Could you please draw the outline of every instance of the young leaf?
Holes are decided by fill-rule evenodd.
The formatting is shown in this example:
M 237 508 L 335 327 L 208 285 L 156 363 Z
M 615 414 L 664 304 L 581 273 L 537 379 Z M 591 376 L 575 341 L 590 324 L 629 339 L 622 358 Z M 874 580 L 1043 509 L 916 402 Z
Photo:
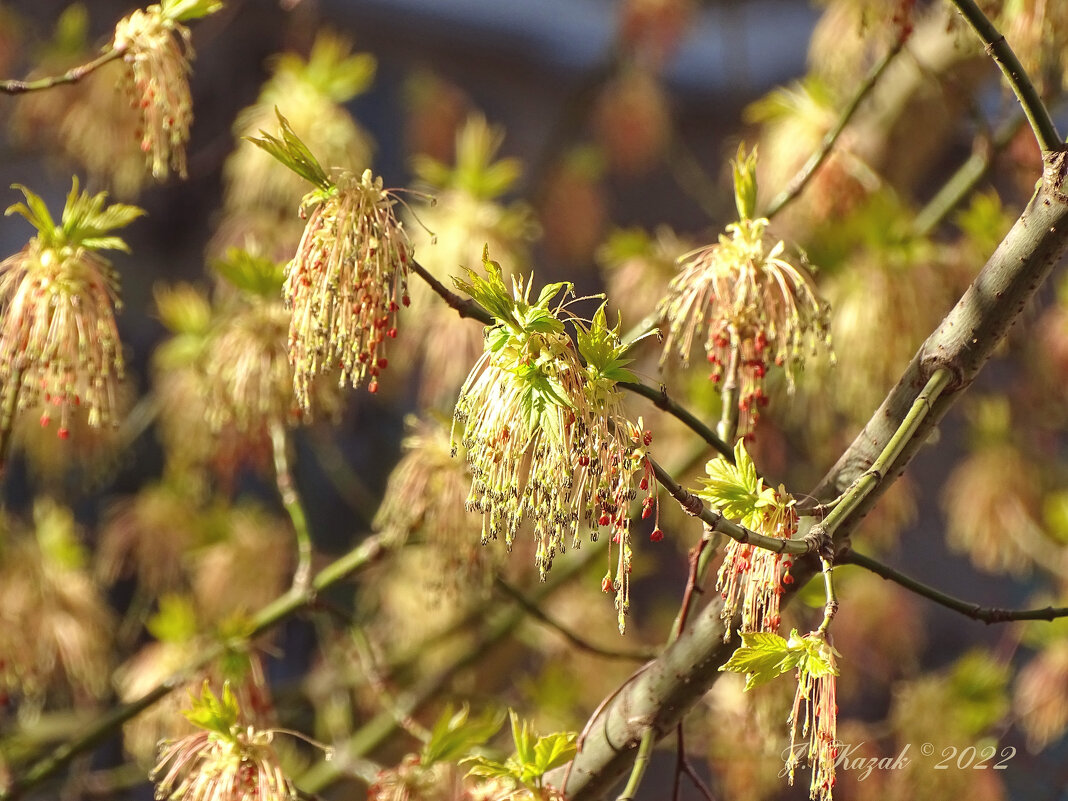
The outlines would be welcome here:
M 454 712 L 450 704 L 434 725 L 429 741 L 422 751 L 421 764 L 426 768 L 436 762 L 455 762 L 469 753 L 472 748 L 483 744 L 499 730 L 504 718 L 503 712 L 488 711 L 479 718 L 469 720 L 469 708 L 465 705 L 458 711 Z
M 276 107 L 275 111 L 279 121 L 281 139 L 261 130 L 262 138 L 245 137 L 246 140 L 266 151 L 287 167 L 311 183 L 320 191 L 329 191 L 333 186 L 322 166 L 308 148 L 293 130 L 288 121 Z
M 162 0 L 161 7 L 162 15 L 166 18 L 178 22 L 182 22 L 202 18 L 218 11 L 224 6 L 221 0 Z
M 284 264 L 277 263 L 268 258 L 256 255 L 239 248 L 229 248 L 223 259 L 213 261 L 212 266 L 216 272 L 235 287 L 247 293 L 267 298 L 276 298 L 280 296 L 284 282 Z
M 749 632 L 740 634 L 743 643 L 720 669 L 722 671 L 742 673 L 746 674 L 745 690 L 749 690 L 773 679 L 796 666 L 798 654 L 784 638 L 772 632 Z
M 228 682 L 224 684 L 223 696 L 220 700 L 211 691 L 208 680 L 205 680 L 200 698 L 191 695 L 192 708 L 183 712 L 184 716 L 192 723 L 200 728 L 219 734 L 225 737 L 231 737 L 240 717 L 240 709 Z
M 539 776 L 570 761 L 577 752 L 577 734 L 573 732 L 564 732 L 547 735 L 538 739 L 534 747 L 534 768 Z

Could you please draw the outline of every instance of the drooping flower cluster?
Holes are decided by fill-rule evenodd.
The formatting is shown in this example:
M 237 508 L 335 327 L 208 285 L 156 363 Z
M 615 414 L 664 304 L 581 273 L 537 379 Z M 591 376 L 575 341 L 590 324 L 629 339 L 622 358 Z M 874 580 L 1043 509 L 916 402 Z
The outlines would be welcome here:
M 793 784 L 796 769 L 803 755 L 811 769 L 810 798 L 814 801 L 831 801 L 835 778 L 835 764 L 838 759 L 836 682 L 838 671 L 836 662 L 837 652 L 828 642 L 824 633 L 816 631 L 799 638 L 796 631 L 790 636 L 789 647 L 793 650 L 801 649 L 803 653 L 797 665 L 797 690 L 788 722 L 791 727 L 791 744 L 786 765 L 789 782 Z
M 181 22 L 210 14 L 223 6 L 219 0 L 164 0 L 161 4 L 135 11 L 116 24 L 112 46 L 120 52 L 128 68 L 127 87 L 133 107 L 141 109 L 140 146 L 155 178 L 164 180 L 172 169 L 182 177 L 186 174 L 185 146 L 188 141 L 193 112 L 188 80 L 193 56 L 190 31 Z
M 779 608 L 785 586 L 793 581 L 789 571 L 793 561 L 791 556 L 732 540 L 728 542 L 715 587 L 725 601 L 721 614 L 725 626 L 724 641 L 730 640 L 733 630 L 733 618 L 741 612 L 741 632 L 775 632 L 781 623 Z M 777 489 L 766 486 L 740 439 L 735 448 L 735 465 L 720 457 L 706 464 L 708 479 L 702 479 L 705 486 L 698 494 L 725 516 L 737 520 L 747 528 L 767 536 L 788 539 L 797 532 L 798 516 L 792 496 L 781 486 Z
M 283 771 L 272 745 L 273 732 L 244 725 L 238 703 L 228 684 L 218 699 L 205 684 L 201 697 L 193 699 L 193 708 L 184 714 L 200 731 L 163 745 L 158 763 L 151 776 L 157 783 L 156 798 L 177 801 L 212 801 L 218 799 L 233 801 L 287 801 L 296 797 L 295 787 Z
M 78 538 L 72 512 L 45 499 L 34 504 L 32 531 L 26 531 L 6 517 L 0 517 L 0 543 L 3 547 L 0 574 L 0 696 L 23 696 L 37 705 L 50 690 L 65 690 L 79 697 L 104 695 L 110 669 L 109 658 L 115 622 L 106 600 L 87 570 L 87 556 Z
M 107 232 L 127 225 L 143 213 L 138 208 L 121 204 L 105 206 L 106 194 L 79 193 L 78 181 L 74 180 L 58 226 L 40 197 L 19 185 L 27 201 L 9 207 L 5 214 L 20 213 L 39 230 L 20 252 L 0 262 L 0 379 L 4 387 L 5 402 L 21 411 L 40 409 L 42 426 L 48 426 L 54 414 L 59 417 L 59 437 L 69 437 L 69 415 L 79 407 L 86 411 L 89 426 L 112 425 L 124 366 L 114 315 L 118 300 L 118 279 L 111 266 L 97 251 L 108 249 L 128 250 L 123 240 Z M 2 420 L 0 427 L 9 428 L 13 420 Z
M 739 389 L 740 432 L 750 432 L 768 398 L 764 390 L 765 378 L 772 365 L 784 368 L 788 386 L 792 388 L 793 374 L 803 361 L 803 347 L 829 343 L 826 307 L 817 296 L 808 273 L 784 258 L 785 244 L 781 241 L 768 248 L 765 235 L 768 219 L 753 219 L 756 201 L 755 153 L 745 157 L 742 150 L 734 164 L 736 201 L 740 221 L 730 224 L 718 242 L 690 253 L 671 285 L 670 294 L 660 303 L 659 312 L 668 325 L 662 362 L 674 352 L 686 363 L 695 340 L 705 332 L 705 347 L 712 370 L 710 378 L 717 383 L 735 382 Z
M 378 391 L 377 375 L 389 364 L 383 352 L 385 340 L 397 336 L 396 317 L 399 306 L 408 304 L 407 279 L 412 249 L 401 222 L 395 216 L 396 197 L 367 169 L 359 178 L 346 171 L 331 179 L 280 113 L 281 139 L 265 133 L 252 141 L 316 186 L 302 201 L 301 212 L 309 217 L 296 254 L 286 267 L 283 294 L 292 312 L 289 336 L 289 353 L 297 398 L 303 408 L 311 408 L 310 387 L 316 375 L 337 373 L 339 386 L 350 382 L 354 388 L 369 378 L 368 391 Z
M 469 270 L 470 282 L 457 281 L 457 285 L 481 303 L 497 320 L 486 334 L 486 350 L 464 383 L 454 413 L 454 437 L 457 428 L 474 476 L 467 507 L 484 515 L 483 540 L 502 536 L 510 544 L 524 519 L 532 519 L 536 543 L 536 562 L 544 576 L 556 554 L 565 550 L 567 533 L 576 548 L 584 525 L 595 539 L 601 528 L 608 528 L 619 547 L 614 579 L 606 575 L 604 590 L 615 589 L 621 631 L 629 603 L 629 576 L 631 559 L 629 506 L 639 489 L 649 492 L 643 505 L 645 516 L 652 513 L 656 498 L 650 485 L 651 469 L 645 450 L 653 435 L 625 418 L 618 381 L 632 380 L 616 328 L 607 327 L 603 305 L 587 325 L 578 320 L 577 351 L 559 318 L 561 306 L 551 310 L 550 302 L 570 284 L 548 284 L 532 304 L 530 282 L 513 278 L 513 293 L 508 293 L 498 264 L 484 260 L 488 281 Z

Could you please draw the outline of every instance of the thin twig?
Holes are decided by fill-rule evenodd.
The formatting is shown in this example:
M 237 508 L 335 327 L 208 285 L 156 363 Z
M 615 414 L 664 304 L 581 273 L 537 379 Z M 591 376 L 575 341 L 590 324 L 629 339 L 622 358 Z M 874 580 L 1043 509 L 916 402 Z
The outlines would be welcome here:
M 784 190 L 772 200 L 761 216 L 771 219 L 787 205 L 798 197 L 823 163 L 830 154 L 838 139 L 863 101 L 875 87 L 885 70 L 901 51 L 907 39 L 907 35 L 901 35 L 878 63 L 874 65 L 850 101 L 843 110 L 835 126 L 825 135 L 818 148 L 790 181 Z
M 498 589 L 517 603 L 528 614 L 556 631 L 577 647 L 587 652 L 607 659 L 645 662 L 655 657 L 659 651 L 651 648 L 628 650 L 618 650 L 595 645 L 551 617 L 516 588 L 501 578 L 496 576 L 495 585 Z
M 692 413 L 669 397 L 665 385 L 654 388 L 641 383 L 619 382 L 621 388 L 646 398 L 652 402 L 654 406 L 666 412 L 680 421 L 692 431 L 700 436 L 716 451 L 733 464 L 734 460 L 733 450 L 711 429 Z
M 1048 110 L 1019 60 L 1005 38 L 997 29 L 973 0 L 951 0 L 985 45 L 988 53 L 1001 70 L 1021 105 L 1041 149 L 1047 152 L 1063 149 L 1064 143 Z
M 904 450 L 913 440 L 916 432 L 931 411 L 934 403 L 953 381 L 953 374 L 948 368 L 942 367 L 934 371 L 896 430 L 872 465 L 853 482 L 823 521 L 813 526 L 811 535 L 828 537 L 834 534 L 841 522 L 850 518 L 854 511 L 874 489 L 886 479 L 888 471 L 896 462 Z
M 304 590 L 308 585 L 311 576 L 313 548 L 304 507 L 293 480 L 288 452 L 288 437 L 284 424 L 279 421 L 272 421 L 269 426 L 274 458 L 276 485 L 284 507 L 291 520 L 296 538 L 298 559 L 293 581 L 294 588 Z
M 906 589 L 972 619 L 989 624 L 1029 620 L 1051 621 L 1059 618 L 1068 617 L 1068 607 L 1056 607 L 1048 606 L 1043 608 L 1016 610 L 988 607 L 958 599 L 904 574 L 899 571 L 868 556 L 850 549 L 838 554 L 837 564 L 849 564 L 865 568 L 886 580 L 892 581 Z
M 45 90 L 59 85 L 72 84 L 77 82 L 100 67 L 123 56 L 126 48 L 118 48 L 111 46 L 99 56 L 91 61 L 73 68 L 60 75 L 43 78 L 30 81 L 10 79 L 0 80 L 0 93 L 15 95 L 35 91 Z
M 702 520 L 713 530 L 724 534 L 741 543 L 779 553 L 802 555 L 815 552 L 823 540 L 823 532 L 818 532 L 799 539 L 784 539 L 762 535 L 726 518 L 722 515 L 707 508 L 701 498 L 684 488 L 654 460 L 649 459 L 658 482 L 683 508 L 689 514 Z

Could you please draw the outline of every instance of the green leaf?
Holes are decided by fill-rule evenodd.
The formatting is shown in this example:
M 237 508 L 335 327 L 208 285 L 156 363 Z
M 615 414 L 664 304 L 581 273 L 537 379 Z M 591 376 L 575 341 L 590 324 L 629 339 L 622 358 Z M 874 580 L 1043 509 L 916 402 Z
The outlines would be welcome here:
M 479 718 L 469 720 L 469 709 L 466 704 L 458 711 L 454 712 L 451 704 L 438 719 L 432 729 L 430 739 L 422 751 L 421 763 L 425 768 L 436 762 L 455 762 L 469 753 L 472 748 L 482 745 L 499 730 L 504 718 L 503 712 L 489 710 Z
M 147 630 L 157 641 L 171 643 L 187 643 L 195 637 L 198 631 L 197 615 L 192 600 L 186 596 L 175 594 L 166 594 L 159 599 L 159 609 L 146 623 Z
M 509 711 L 513 740 L 516 750 L 516 757 L 521 765 L 532 765 L 535 759 L 534 744 L 535 737 L 532 732 L 528 721 L 522 721 L 513 709 Z
M 275 111 L 279 121 L 281 139 L 261 130 L 262 138 L 245 137 L 246 140 L 266 151 L 287 167 L 322 191 L 329 191 L 333 186 L 322 166 L 308 148 L 293 130 L 288 121 L 276 107 Z
M 534 754 L 533 767 L 539 776 L 570 761 L 577 752 L 577 733 L 571 732 L 549 734 L 538 739 L 534 747 Z
M 46 238 L 54 235 L 56 227 L 44 201 L 40 197 L 23 185 L 15 183 L 11 185 L 12 188 L 20 190 L 24 195 L 26 202 L 12 205 L 5 210 L 5 216 L 9 216 L 15 213 L 22 215 Z
M 181 714 L 196 726 L 227 738 L 233 738 L 233 732 L 240 718 L 240 709 L 228 681 L 224 685 L 222 699 L 216 697 L 211 691 L 208 680 L 204 680 L 200 698 L 191 695 L 192 707 Z
M 214 260 L 211 265 L 218 274 L 236 288 L 244 292 L 266 298 L 279 298 L 284 282 L 284 273 L 285 265 L 236 247 L 228 249 L 223 259 Z
M 784 638 L 773 632 L 749 632 L 740 634 L 743 643 L 720 669 L 722 671 L 742 673 L 746 674 L 745 691 L 760 686 L 797 666 L 797 653 Z
M 756 215 L 757 186 L 756 168 L 757 156 L 756 149 L 747 154 L 744 143 L 740 143 L 736 158 L 732 163 L 734 182 L 736 206 L 740 220 L 752 220 Z
M 736 444 L 734 465 L 720 456 L 706 464 L 707 478 L 700 479 L 705 486 L 697 494 L 716 508 L 725 516 L 750 525 L 763 514 L 761 510 L 774 499 L 774 492 L 765 487 L 756 470 L 755 465 L 745 448 L 744 441 L 740 439 Z
M 224 6 L 221 0 L 161 0 L 161 11 L 165 18 L 179 22 L 202 18 L 218 11 Z

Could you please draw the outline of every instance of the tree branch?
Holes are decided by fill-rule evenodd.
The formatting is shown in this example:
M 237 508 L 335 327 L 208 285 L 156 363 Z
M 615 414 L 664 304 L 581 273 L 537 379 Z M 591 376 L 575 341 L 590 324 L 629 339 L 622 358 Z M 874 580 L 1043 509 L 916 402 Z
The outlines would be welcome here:
M 970 287 L 920 349 L 898 383 L 862 431 L 812 494 L 824 500 L 838 495 L 865 473 L 889 444 L 932 374 L 941 366 L 949 370 L 953 378 L 872 489 L 838 524 L 834 539 L 840 543 L 903 470 L 962 391 L 969 385 L 1068 246 L 1068 197 L 1065 193 L 1066 163 L 1064 152 L 1045 153 L 1042 185 Z M 718 668 L 727 661 L 738 645 L 737 637 L 724 643 L 718 598 L 701 610 L 692 626 L 642 673 L 617 692 L 589 724 L 590 734 L 573 763 L 564 789 L 569 801 L 587 801 L 603 797 L 628 769 L 645 729 L 654 728 L 657 737 L 666 736 L 718 678 Z M 798 559 L 791 571 L 796 580 L 782 597 L 787 604 L 818 569 L 815 559 Z M 563 769 L 549 779 L 561 782 Z
M 1063 147 L 1064 143 L 1046 107 L 1026 72 L 1006 40 L 973 0 L 950 0 L 985 44 L 988 53 L 1001 70 L 1021 105 L 1041 149 L 1045 152 L 1056 151 Z
M 829 155 L 840 136 L 865 98 L 871 93 L 886 69 L 901 51 L 907 39 L 907 34 L 902 34 L 881 60 L 874 65 L 849 102 L 842 111 L 836 124 L 824 137 L 819 147 L 810 157 L 795 176 L 789 181 L 784 190 L 771 201 L 767 208 L 760 216 L 771 219 L 790 203 L 798 197 Z
M 0 93 L 15 95 L 35 91 L 45 90 L 59 85 L 72 84 L 77 82 L 100 67 L 123 56 L 125 52 L 125 48 L 118 48 L 111 46 L 99 56 L 91 61 L 73 68 L 60 75 L 30 81 L 10 79 L 0 80 Z
M 989 171 L 997 154 L 1006 148 L 1027 118 L 1021 112 L 1001 124 L 991 137 L 980 139 L 970 156 L 958 169 L 916 216 L 912 225 L 912 234 L 918 237 L 928 237 L 941 223 L 974 189 Z
M 886 580 L 892 581 L 912 592 L 972 619 L 989 624 L 1029 620 L 1040 620 L 1049 621 L 1068 616 L 1068 607 L 1049 607 L 1021 610 L 986 607 L 959 599 L 934 588 L 902 573 L 897 570 L 870 557 L 848 548 L 837 556 L 836 564 L 849 564 L 864 568 Z

